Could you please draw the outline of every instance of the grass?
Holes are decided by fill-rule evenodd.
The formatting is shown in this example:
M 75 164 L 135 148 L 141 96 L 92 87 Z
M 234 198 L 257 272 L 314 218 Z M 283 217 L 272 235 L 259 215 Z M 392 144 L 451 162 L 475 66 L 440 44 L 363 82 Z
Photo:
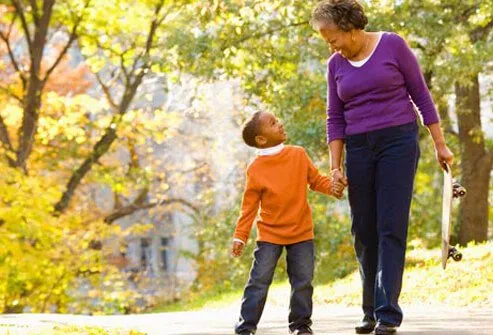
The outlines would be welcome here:
M 417 242 L 411 242 L 409 248 L 406 259 L 406 268 L 404 273 L 402 293 L 400 299 L 401 304 L 424 304 L 460 306 L 470 306 L 493 305 L 493 242 L 476 245 L 472 244 L 462 249 L 463 257 L 462 262 L 455 262 L 449 260 L 446 271 L 441 268 L 441 249 L 422 249 Z M 359 273 L 356 271 L 343 278 L 323 285 L 316 286 L 314 292 L 314 304 L 340 304 L 348 306 L 359 306 L 361 302 L 361 286 Z M 154 312 L 184 311 L 197 310 L 204 308 L 225 308 L 233 305 L 238 306 L 242 295 L 242 289 L 233 292 L 221 293 L 211 293 L 195 298 L 190 303 L 182 302 L 160 307 Z M 267 304 L 274 305 L 287 306 L 289 302 L 289 282 L 283 281 L 272 285 L 270 289 Z M 316 272 L 316 276 L 324 275 Z
M 420 249 L 413 249 L 407 253 L 406 268 L 404 275 L 402 292 L 400 298 L 401 304 L 427 304 L 432 305 L 444 304 L 454 306 L 470 306 L 493 305 L 493 243 L 473 245 L 461 249 L 464 258 L 460 263 L 449 260 L 446 270 L 441 269 L 441 251 L 437 249 L 428 250 Z M 361 300 L 359 273 L 354 273 L 334 283 L 315 288 L 315 303 L 322 303 L 352 305 L 359 305 Z

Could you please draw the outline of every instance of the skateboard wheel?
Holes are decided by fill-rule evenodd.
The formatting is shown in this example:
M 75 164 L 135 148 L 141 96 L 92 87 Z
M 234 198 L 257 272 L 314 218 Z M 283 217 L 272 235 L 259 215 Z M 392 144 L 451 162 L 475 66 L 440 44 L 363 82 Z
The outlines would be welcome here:
M 450 249 L 449 247 L 448 258 L 453 258 L 455 262 L 460 261 L 461 261 L 462 257 L 462 253 L 459 252 L 455 247 L 451 247 Z
M 467 192 L 466 193 L 466 189 L 463 186 L 456 182 L 454 182 L 453 185 L 453 197 L 456 198 L 465 196 Z

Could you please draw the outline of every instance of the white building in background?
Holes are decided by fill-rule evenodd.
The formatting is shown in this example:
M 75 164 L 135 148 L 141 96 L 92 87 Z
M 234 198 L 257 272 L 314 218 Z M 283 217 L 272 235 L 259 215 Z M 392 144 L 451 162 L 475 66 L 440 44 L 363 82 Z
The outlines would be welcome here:
M 145 81 L 131 108 L 138 108 L 151 105 L 151 109 L 160 108 L 170 112 L 176 112 L 185 117 L 179 128 L 180 134 L 161 144 L 148 142 L 153 150 L 152 159 L 159 159 L 164 170 L 171 165 L 180 169 L 193 171 L 183 174 L 179 173 L 167 177 L 177 180 L 182 187 L 178 188 L 172 183 L 168 198 L 174 197 L 186 199 L 190 203 L 199 204 L 198 194 L 206 189 L 216 191 L 216 209 L 226 208 L 240 191 L 235 186 L 235 181 L 244 174 L 244 168 L 254 153 L 243 144 L 240 129 L 242 109 L 239 85 L 233 82 L 223 82 L 211 84 L 200 84 L 192 78 L 184 78 L 181 84 L 166 83 L 163 78 L 155 77 Z M 115 221 L 123 228 L 127 228 L 137 223 L 152 224 L 153 228 L 145 236 L 132 236 L 126 239 L 126 252 L 122 252 L 119 244 L 113 244 L 115 261 L 123 271 L 136 274 L 144 274 L 144 285 L 140 287 L 149 294 L 174 297 L 172 293 L 179 293 L 180 289 L 193 281 L 196 274 L 194 265 L 182 252 L 197 253 L 197 245 L 192 235 L 194 221 L 190 211 L 183 207 L 162 206 L 147 210 L 142 210 Z M 110 190 L 97 190 L 95 200 L 110 212 L 114 205 L 113 196 Z M 192 178 L 195 165 L 206 165 L 208 169 L 207 178 L 202 180 Z M 128 152 L 123 151 L 116 154 L 125 165 L 130 160 Z M 150 186 L 149 200 L 155 201 L 153 192 L 159 185 Z M 145 155 L 141 155 L 141 166 L 146 166 Z

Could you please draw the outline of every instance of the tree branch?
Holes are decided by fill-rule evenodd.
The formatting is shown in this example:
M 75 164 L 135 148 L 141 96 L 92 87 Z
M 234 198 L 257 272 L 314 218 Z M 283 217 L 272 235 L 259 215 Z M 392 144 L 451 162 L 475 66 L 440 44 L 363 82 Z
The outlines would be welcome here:
M 137 66 L 141 59 L 143 59 L 143 66 L 139 70 L 141 71 L 137 75 L 136 79 L 132 85 L 141 80 L 145 74 L 146 70 L 150 67 L 149 64 L 149 57 L 150 51 L 153 45 L 154 40 L 156 31 L 159 26 L 163 21 L 167 15 L 167 12 L 160 19 L 159 16 L 160 12 L 164 5 L 164 1 L 161 1 L 156 5 L 154 13 L 155 14 L 154 18 L 151 23 L 144 50 L 141 56 L 137 56 L 132 67 L 131 75 L 135 74 Z
M 7 35 L 4 35 L 2 31 L 0 31 L 0 37 L 4 42 L 6 44 L 9 56 L 10 59 L 14 68 L 19 75 L 23 84 L 24 88 L 26 84 L 26 79 L 16 59 L 10 44 L 10 36 L 12 27 L 16 19 L 17 15 L 17 13 L 15 14 L 13 18 L 8 30 Z
M 34 35 L 33 39 L 30 43 L 29 47 L 30 65 L 28 81 L 26 87 L 23 97 L 23 117 L 22 124 L 18 131 L 19 135 L 19 145 L 17 149 L 17 154 L 16 165 L 22 168 L 27 174 L 26 162 L 32 151 L 33 144 L 38 127 L 39 111 L 41 104 L 41 96 L 43 89 L 43 83 L 39 78 L 44 49 L 46 45 L 46 38 L 49 28 L 50 21 L 52 16 L 52 10 L 56 0 L 44 0 L 43 5 L 43 12 L 38 25 L 35 26 Z M 17 0 L 12 0 L 16 7 L 22 9 Z M 21 12 L 21 20 L 24 13 Z
M 100 84 L 103 90 L 103 92 L 108 102 L 112 108 L 116 111 L 118 110 L 118 106 L 117 105 L 114 101 L 111 95 L 110 88 L 110 87 L 104 84 L 103 81 L 98 73 L 95 73 L 95 75 L 99 84 Z
M 4 92 L 10 97 L 14 99 L 20 103 L 21 105 L 23 102 L 22 98 L 14 94 L 8 87 L 0 86 L 0 90 Z
M 208 166 L 208 163 L 206 162 L 202 162 L 202 163 L 189 169 L 184 170 L 180 171 L 180 172 L 184 174 L 197 171 L 198 170 L 205 166 Z
M 63 212 L 67 207 L 76 189 L 80 184 L 85 175 L 91 170 L 93 165 L 108 151 L 111 145 L 117 137 L 116 132 L 118 117 L 113 117 L 110 124 L 106 129 L 105 133 L 99 141 L 95 145 L 92 152 L 90 154 L 72 175 L 62 196 L 55 206 L 55 215 Z
M 223 51 L 228 48 L 232 46 L 238 46 L 238 45 L 243 43 L 250 39 L 254 39 L 273 34 L 274 33 L 288 28 L 300 26 L 304 25 L 309 24 L 309 21 L 301 21 L 303 22 L 298 22 L 275 28 L 270 29 L 266 31 L 252 34 L 246 36 L 231 43 L 227 45 L 225 45 L 219 50 Z
M 489 33 L 493 28 L 493 19 L 486 24 L 486 25 L 482 27 L 478 27 L 473 30 L 470 34 L 472 42 L 475 43 L 480 40 L 484 38 L 485 36 L 489 34 Z
M 2 116 L 0 114 L 0 140 L 7 151 L 14 153 L 14 151 L 11 143 L 9 134 L 6 126 Z M 13 159 L 6 153 L 5 155 L 9 164 L 9 166 L 14 167 L 15 167 L 15 160 Z
M 72 197 L 85 175 L 91 170 L 93 165 L 107 152 L 112 144 L 117 138 L 117 128 L 122 115 L 126 113 L 146 73 L 146 69 L 150 67 L 149 60 L 146 60 L 141 72 L 137 74 L 135 80 L 126 86 L 120 102 L 118 106 L 118 115 L 114 116 L 111 123 L 100 140 L 96 144 L 93 150 L 78 169 L 73 173 L 61 198 L 55 206 L 55 215 L 63 212 L 67 208 Z M 154 39 L 158 26 L 157 27 L 158 17 L 153 17 L 146 43 L 145 51 L 145 55 L 148 55 L 153 44 Z M 156 6 L 155 12 L 157 16 L 164 4 L 163 0 Z
M 75 40 L 77 37 L 77 30 L 83 18 L 84 11 L 89 5 L 91 1 L 92 0 L 87 0 L 82 11 L 81 15 L 78 16 L 71 31 L 68 42 L 66 44 L 53 64 L 46 73 L 43 82 L 46 83 L 49 77 L 67 53 L 72 44 Z
M 33 16 L 35 24 L 35 25 L 39 25 L 39 11 L 36 0 L 30 0 L 30 2 L 33 12 Z
M 198 207 L 186 200 L 181 198 L 171 198 L 169 199 L 164 199 L 159 201 L 148 203 L 144 203 L 139 205 L 134 203 L 120 208 L 105 217 L 104 222 L 110 224 L 119 219 L 129 215 L 133 214 L 138 211 L 143 210 L 150 209 L 155 207 L 175 204 L 179 204 L 191 210 L 196 214 L 199 214 L 200 212 Z
M 30 55 L 32 52 L 32 43 L 31 33 L 30 33 L 26 18 L 24 14 L 24 10 L 18 0 L 11 0 L 13 5 L 16 10 L 16 13 L 19 15 L 26 39 Z
M 124 60 L 124 56 L 125 52 L 120 55 L 120 67 L 124 76 L 125 80 L 125 84 L 127 87 L 130 83 L 130 76 L 125 67 Z

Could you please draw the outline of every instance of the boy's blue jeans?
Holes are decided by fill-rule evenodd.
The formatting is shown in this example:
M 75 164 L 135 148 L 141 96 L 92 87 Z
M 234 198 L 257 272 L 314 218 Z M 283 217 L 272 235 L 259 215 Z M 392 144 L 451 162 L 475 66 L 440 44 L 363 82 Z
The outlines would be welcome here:
M 258 241 L 254 253 L 254 258 L 249 279 L 245 288 L 241 306 L 240 317 L 235 327 L 235 332 L 238 334 L 245 332 L 255 332 L 265 304 L 269 287 L 272 281 L 276 265 L 284 247 L 287 249 L 287 270 L 291 287 L 289 322 L 289 328 L 293 331 L 305 325 L 311 326 L 313 284 L 312 283 L 314 270 L 314 245 L 313 240 L 309 240 L 289 245 L 280 245 Z
M 348 193 L 352 219 L 352 232 L 363 285 L 363 310 L 365 315 L 384 323 L 397 326 L 401 324 L 403 315 L 398 303 L 401 288 L 404 265 L 409 215 L 415 174 L 420 153 L 418 138 L 418 130 L 416 122 L 355 135 L 346 136 L 346 166 L 348 182 Z

